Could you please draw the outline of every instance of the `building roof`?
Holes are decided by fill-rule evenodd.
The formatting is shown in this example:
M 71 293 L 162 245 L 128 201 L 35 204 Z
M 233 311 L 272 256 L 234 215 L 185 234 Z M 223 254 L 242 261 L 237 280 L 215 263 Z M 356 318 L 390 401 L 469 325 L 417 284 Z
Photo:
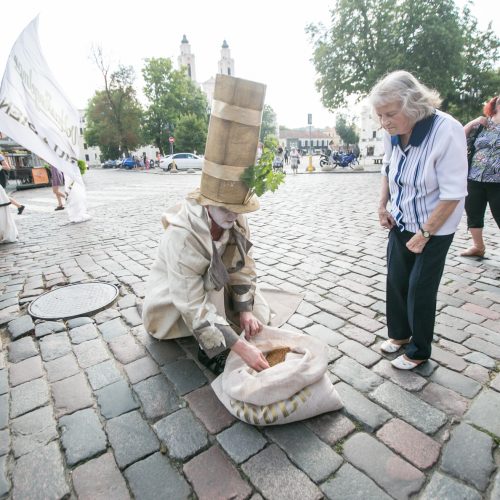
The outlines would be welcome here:
M 185 34 L 184 33 L 181 43 L 185 43 L 187 44 L 189 43 Z
M 309 128 L 288 129 L 284 129 L 280 128 L 279 135 L 279 139 L 291 139 L 301 137 L 309 137 Z M 333 135 L 330 135 L 322 130 L 313 128 L 311 130 L 311 136 L 315 139 L 331 139 Z
M 226 40 L 224 40 L 222 46 L 222 48 L 229 48 L 229 47 Z

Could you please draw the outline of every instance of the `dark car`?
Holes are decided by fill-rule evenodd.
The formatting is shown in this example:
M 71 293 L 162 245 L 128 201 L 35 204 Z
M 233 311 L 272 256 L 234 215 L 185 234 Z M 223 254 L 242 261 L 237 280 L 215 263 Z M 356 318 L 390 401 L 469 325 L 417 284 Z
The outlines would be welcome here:
M 107 160 L 102 164 L 102 168 L 119 168 L 120 164 L 121 164 L 121 160 Z

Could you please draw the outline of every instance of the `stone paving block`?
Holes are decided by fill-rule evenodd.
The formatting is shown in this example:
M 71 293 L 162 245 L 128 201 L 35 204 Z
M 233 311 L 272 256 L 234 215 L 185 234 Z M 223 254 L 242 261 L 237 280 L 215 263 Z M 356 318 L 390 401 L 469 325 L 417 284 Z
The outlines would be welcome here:
M 146 355 L 146 351 L 141 345 L 137 344 L 133 336 L 129 334 L 127 334 L 111 339 L 108 344 L 115 357 L 120 363 L 125 364 L 130 363 Z
M 31 357 L 38 355 L 39 353 L 35 343 L 31 337 L 27 337 L 10 343 L 8 346 L 9 353 L 8 358 L 11 363 L 17 363 Z
M 133 388 L 140 400 L 146 418 L 153 420 L 164 416 L 173 412 L 180 408 L 182 404 L 174 388 L 163 375 L 157 375 L 134 385 Z
M 334 477 L 322 484 L 321 488 L 327 499 L 335 500 L 339 499 L 360 500 L 390 500 L 391 498 L 368 477 L 346 462 L 337 472 Z
M 421 364 L 411 371 L 418 374 L 424 377 L 428 377 L 440 366 L 436 362 L 430 359 L 426 361 L 427 362 Z
M 460 356 L 471 353 L 470 349 L 469 349 L 465 347 L 461 344 L 455 342 L 440 338 L 439 341 L 439 346 Z
M 9 388 L 8 374 L 8 370 L 4 369 L 3 369 L 1 370 L 0 371 L 0 395 L 6 394 L 8 392 Z M 21 363 L 17 363 L 19 364 L 23 363 L 22 361 Z M 17 366 L 15 365 L 10 365 L 13 366 Z M 11 384 L 14 385 L 16 384 Z
M 434 472 L 430 481 L 423 492 L 420 497 L 421 500 L 427 500 L 448 499 L 452 500 L 456 499 L 465 500 L 481 500 L 482 496 L 474 489 L 438 472 Z
M 217 435 L 217 440 L 222 447 L 232 460 L 238 464 L 242 463 L 265 447 L 267 443 L 266 439 L 262 435 L 256 428 L 242 422 L 237 423 Z
M 84 325 L 89 324 L 93 324 L 94 322 L 91 318 L 87 317 L 76 317 L 78 318 L 74 318 L 67 321 L 67 327 L 70 329 L 77 328 Z
M 134 294 L 128 294 L 119 299 L 118 303 L 118 307 L 121 309 L 125 309 L 133 306 L 137 304 L 137 298 Z
M 116 318 L 109 321 L 107 321 L 99 325 L 98 324 L 98 328 L 101 333 L 104 340 L 108 341 L 119 336 L 124 335 L 128 333 L 128 329 L 120 318 Z
M 22 337 L 30 334 L 34 332 L 35 326 L 32 319 L 30 315 L 24 315 L 9 322 L 7 328 L 12 340 L 16 340 Z
M 7 474 L 7 457 L 3 455 L 0 459 L 0 497 L 2 498 L 8 494 L 11 488 L 11 484 Z
M 63 356 L 71 352 L 71 346 L 68 335 L 64 332 L 49 335 L 45 337 L 41 338 L 39 343 L 42 357 L 43 361 L 50 361 Z
M 483 326 L 477 325 L 469 325 L 466 329 L 467 335 L 468 333 L 468 338 L 472 336 L 478 338 L 480 338 L 484 340 L 497 345 L 500 346 L 500 333 L 491 330 Z
M 463 373 L 464 375 L 477 381 L 481 384 L 484 384 L 489 381 L 489 370 L 479 365 L 473 364 L 469 365 Z
M 490 387 L 495 390 L 499 392 L 500 392 L 500 375 L 497 374 L 493 380 L 491 382 Z
M 349 324 L 344 325 L 338 332 L 347 338 L 357 342 L 365 346 L 369 346 L 373 344 L 376 340 L 376 336 L 356 326 Z
M 461 417 L 467 409 L 469 402 L 468 400 L 457 393 L 438 384 L 429 383 L 419 395 L 419 397 L 431 405 L 446 413 L 457 417 Z
M 478 364 L 490 370 L 494 369 L 496 365 L 495 360 L 485 354 L 478 352 L 474 352 L 464 356 L 464 359 L 472 363 Z
M 93 323 L 90 323 L 74 328 L 69 331 L 69 335 L 73 344 L 80 344 L 89 340 L 94 339 L 98 337 L 98 332 L 96 328 Z
M 488 485 L 489 478 L 495 467 L 492 455 L 492 451 L 494 443 L 491 437 L 485 433 L 479 431 L 466 423 L 462 423 L 452 430 L 451 437 L 444 447 L 441 463 L 441 470 L 463 481 L 476 487 L 481 491 L 485 491 Z
M 297 313 L 301 314 L 305 316 L 310 316 L 314 314 L 320 310 L 319 308 L 303 300 L 297 309 Z
M 74 346 L 74 351 L 80 366 L 85 369 L 109 359 L 109 355 L 103 343 L 100 339 L 94 339 Z
M 8 454 L 10 450 L 10 434 L 9 430 L 5 429 L 7 430 L 1 430 L 0 433 L 0 456 L 2 456 Z
M 440 367 L 431 375 L 430 380 L 434 382 L 450 389 L 468 398 L 473 398 L 481 389 L 481 385 L 477 382 L 463 375 L 443 367 Z
M 347 356 L 344 356 L 336 361 L 330 370 L 341 379 L 352 386 L 356 389 L 362 392 L 369 392 L 384 382 L 383 378 L 379 376 Z
M 288 323 L 298 329 L 301 330 L 313 324 L 313 319 L 302 315 L 297 313 L 295 313 L 288 319 Z
M 51 387 L 54 400 L 55 412 L 57 418 L 63 415 L 70 414 L 78 410 L 92 406 L 94 403 L 91 392 L 85 377 L 81 372 L 75 375 L 53 383 Z
M 159 447 L 159 442 L 155 434 L 137 411 L 133 411 L 119 416 L 107 421 L 106 428 L 109 440 L 114 452 L 116 460 L 121 469 L 133 463 L 146 456 L 158 451 Z
M 117 309 L 111 308 L 102 311 L 95 315 L 94 319 L 97 324 L 99 325 L 103 323 L 107 322 L 120 317 L 120 313 Z
M 360 394 L 350 386 L 342 382 L 334 385 L 339 394 L 344 404 L 344 408 L 343 412 L 362 423 L 365 428 L 372 432 L 376 430 L 391 418 L 391 414 L 381 407 Z
M 86 373 L 93 390 L 96 390 L 123 379 L 121 374 L 112 360 L 108 360 L 90 367 L 86 369 Z
M 326 312 L 330 313 L 339 318 L 346 320 L 350 318 L 356 314 L 346 307 L 331 300 L 322 300 L 315 305 L 319 308 Z
M 465 420 L 491 433 L 500 438 L 500 393 L 490 390 L 485 390 L 477 397 L 468 411 L 465 416 Z
M 125 308 L 120 311 L 121 315 L 127 324 L 133 327 L 137 326 L 142 324 L 142 319 L 138 312 L 137 308 L 135 307 L 131 307 L 129 308 Z
M 464 345 L 472 350 L 481 352 L 487 355 L 496 359 L 496 360 L 500 360 L 500 346 L 479 338 L 473 336 L 464 342 Z
M 432 349 L 431 358 L 437 362 L 441 365 L 449 368 L 455 371 L 461 372 L 467 367 L 467 363 L 459 356 L 448 351 L 440 348 L 433 344 Z
M 345 325 L 345 321 L 339 318 L 332 314 L 328 313 L 324 311 L 321 311 L 311 316 L 310 319 L 315 323 L 322 325 L 331 330 L 335 332 L 339 329 Z
M 71 353 L 51 361 L 45 363 L 45 368 L 47 372 L 47 377 L 50 382 L 56 382 L 77 374 L 80 370 L 76 361 L 75 356 Z
M 372 350 L 366 347 L 359 343 L 352 340 L 347 340 L 342 343 L 338 345 L 338 349 L 357 361 L 359 363 L 367 367 L 371 366 L 381 359 L 381 356 Z
M 411 394 L 390 382 L 386 382 L 371 393 L 371 397 L 380 404 L 402 419 L 428 434 L 433 434 L 446 423 L 446 415 L 441 411 L 434 408 L 417 397 Z
M 35 356 L 9 366 L 9 373 L 10 385 L 13 387 L 41 377 L 44 375 L 40 356 Z M 6 376 L 7 370 L 1 370 L 4 371 Z
M 16 463 L 13 472 L 13 489 L 12 498 L 15 500 L 21 500 L 58 499 L 70 494 L 70 489 L 67 483 L 63 465 L 62 457 L 57 443 L 53 442 L 36 450 L 36 452 L 30 453 L 19 458 Z M 32 487 L 36 484 L 36 488 Z
M 329 345 L 334 347 L 346 340 L 343 336 L 322 325 L 318 324 L 314 324 L 303 331 L 308 334 L 321 340 Z
M 394 418 L 377 431 L 376 436 L 386 445 L 415 466 L 421 469 L 427 469 L 436 463 L 439 457 L 441 446 L 440 444 L 416 429 L 405 422 Z
M 57 333 L 65 330 L 65 326 L 63 322 L 55 321 L 43 321 L 35 325 L 35 337 L 40 338 L 53 333 Z
M 152 337 L 146 333 L 145 336 L 140 339 L 155 361 L 161 366 L 167 363 L 170 363 L 185 357 L 185 353 L 179 345 L 174 341 L 160 341 Z M 146 341 L 146 343 L 142 341 Z
M 95 391 L 101 414 L 107 419 L 113 418 L 140 407 L 132 391 L 126 381 L 122 379 Z M 154 396 L 158 397 L 158 393 Z
M 223 453 L 217 446 L 213 447 L 194 458 L 184 466 L 183 470 L 185 475 L 192 485 L 197 496 L 200 500 L 225 499 L 243 500 L 247 498 L 251 495 L 252 491 L 251 487 L 241 478 L 239 473 Z M 219 480 L 224 477 L 224 481 Z
M 13 387 L 10 392 L 11 399 L 10 410 L 10 418 L 14 418 L 24 414 L 47 404 L 49 400 L 49 394 L 47 382 L 43 379 L 38 379 Z
M 500 500 L 500 472 L 497 472 L 495 478 L 492 491 L 491 492 L 490 499 L 493 500 Z
M 250 459 L 242 465 L 242 470 L 252 483 L 262 494 L 266 498 L 271 498 L 274 500 L 314 500 L 322 498 L 322 494 L 315 484 L 300 470 L 294 467 L 283 452 L 275 445 L 271 445 Z
M 128 481 L 131 490 L 135 498 L 143 500 L 174 499 L 189 499 L 191 491 L 189 485 L 185 480 L 170 463 L 168 458 L 159 453 L 155 453 L 149 457 L 134 464 L 127 468 L 124 473 Z
M 345 416 L 338 412 L 334 412 L 325 414 L 306 420 L 305 423 L 321 440 L 332 446 L 350 434 L 355 430 L 355 425 Z
M 206 384 L 207 380 L 204 374 L 198 367 L 195 362 L 189 359 L 182 359 L 168 364 L 162 367 L 162 371 L 174 385 L 178 392 L 182 395 L 186 394 Z
M 124 369 L 132 385 L 141 381 L 160 373 L 158 366 L 149 356 L 145 356 L 124 366 Z
M 383 359 L 373 367 L 373 371 L 378 374 L 403 388 L 404 389 L 410 391 L 419 391 L 427 384 L 427 380 L 413 371 L 407 371 L 395 369 L 387 359 Z
M 352 317 L 349 321 L 356 326 L 357 326 L 364 330 L 374 333 L 382 329 L 385 325 L 377 320 L 370 318 L 365 315 L 361 314 L 357 314 L 356 316 Z
M 14 456 L 17 458 L 44 446 L 58 437 L 56 422 L 53 415 L 53 410 L 51 406 L 46 406 L 26 414 L 11 421 L 12 445 Z
M 357 433 L 346 441 L 344 445 L 343 452 L 345 458 L 358 469 L 365 473 L 386 491 L 396 499 L 406 499 L 411 495 L 418 492 L 425 481 L 425 477 L 423 473 L 405 461 L 395 454 L 388 448 L 373 437 L 364 433 Z
M 309 429 L 302 423 L 294 423 L 284 426 L 277 426 L 269 427 L 266 431 L 266 435 L 279 446 L 296 465 L 310 477 L 313 481 L 317 483 L 326 479 L 336 470 L 340 467 L 343 461 L 341 457 L 322 441 Z
M 156 423 L 153 427 L 161 442 L 164 443 L 168 450 L 168 454 L 175 459 L 184 461 L 206 447 L 208 443 L 207 433 L 203 426 L 197 421 L 190 410 L 186 408 L 180 410 L 165 417 Z
M 127 500 L 131 498 L 124 479 L 117 466 L 112 453 L 108 452 L 77 467 L 72 473 L 72 479 L 73 485 L 79 500 Z
M 66 462 L 71 466 L 81 461 L 86 460 L 106 450 L 107 440 L 96 412 L 92 409 L 86 409 L 73 413 L 72 415 L 64 416 L 59 419 L 59 426 L 61 430 L 61 441 L 66 457 Z

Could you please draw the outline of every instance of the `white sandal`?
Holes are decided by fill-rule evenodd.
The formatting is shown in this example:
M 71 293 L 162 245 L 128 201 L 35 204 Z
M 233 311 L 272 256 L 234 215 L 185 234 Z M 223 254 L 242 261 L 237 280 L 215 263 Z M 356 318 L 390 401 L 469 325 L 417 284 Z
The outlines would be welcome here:
M 397 344 L 393 342 L 389 339 L 390 340 L 386 340 L 381 344 L 380 348 L 383 352 L 388 353 L 394 353 L 398 351 L 401 348 L 409 342 L 405 342 L 404 344 Z
M 403 370 L 410 370 L 415 368 L 424 362 L 426 360 L 418 361 L 413 361 L 407 358 L 403 355 L 402 355 L 391 361 L 392 366 L 393 366 L 398 369 Z

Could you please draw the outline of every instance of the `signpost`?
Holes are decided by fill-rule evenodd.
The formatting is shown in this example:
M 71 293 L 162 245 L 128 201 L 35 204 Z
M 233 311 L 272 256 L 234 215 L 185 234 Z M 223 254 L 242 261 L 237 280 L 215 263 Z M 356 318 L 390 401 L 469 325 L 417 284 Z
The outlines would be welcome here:
M 312 164 L 312 143 L 311 134 L 312 118 L 312 114 L 308 114 L 309 135 L 309 163 L 306 169 L 307 172 L 313 172 L 315 169 L 313 165 Z
M 174 146 L 175 138 L 172 136 L 170 136 L 169 138 L 170 148 L 170 152 L 172 156 L 174 154 Z M 172 157 L 172 171 L 177 171 L 174 158 Z

